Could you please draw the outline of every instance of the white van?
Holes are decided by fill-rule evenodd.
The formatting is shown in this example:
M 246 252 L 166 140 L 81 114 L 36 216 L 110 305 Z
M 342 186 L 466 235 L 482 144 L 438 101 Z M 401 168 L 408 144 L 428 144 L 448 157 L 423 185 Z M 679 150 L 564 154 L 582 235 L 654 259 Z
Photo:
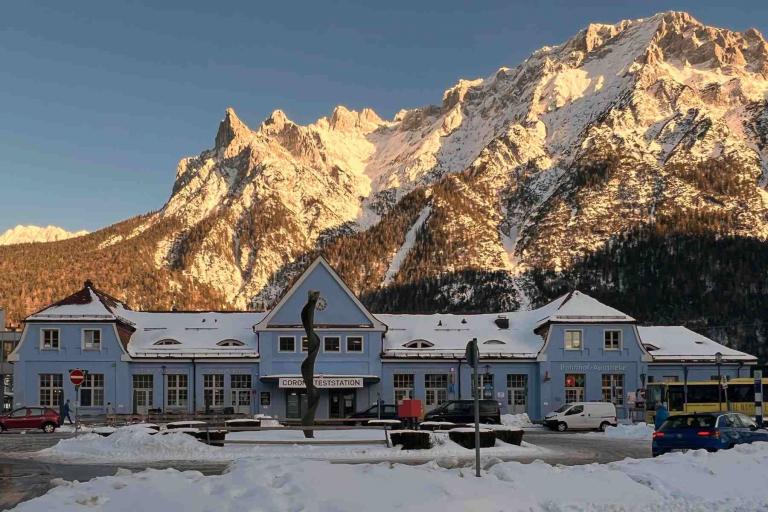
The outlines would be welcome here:
M 546 415 L 543 422 L 546 426 L 561 432 L 571 429 L 597 429 L 603 432 L 607 426 L 617 426 L 617 418 L 615 404 L 607 402 L 575 402 L 564 405 L 558 409 Z

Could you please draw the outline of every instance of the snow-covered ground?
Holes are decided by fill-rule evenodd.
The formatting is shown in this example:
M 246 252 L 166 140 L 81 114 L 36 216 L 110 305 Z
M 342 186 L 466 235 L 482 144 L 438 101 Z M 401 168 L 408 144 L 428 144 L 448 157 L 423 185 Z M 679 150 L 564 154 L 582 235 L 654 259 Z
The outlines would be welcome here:
M 523 428 L 528 427 L 532 427 L 534 426 L 526 412 L 520 414 L 507 414 L 501 415 L 501 419 L 502 425 L 506 426 L 510 426 Z
M 426 512 L 483 511 L 685 511 L 765 511 L 768 501 L 768 443 L 755 443 L 716 453 L 700 451 L 668 454 L 655 459 L 629 459 L 616 463 L 563 467 L 537 462 L 530 464 L 486 460 L 483 478 L 477 479 L 470 468 L 446 469 L 435 463 L 419 466 L 392 464 L 332 464 L 324 461 L 244 459 L 236 460 L 223 475 L 205 476 L 197 471 L 149 470 L 136 473 L 121 469 L 116 476 L 97 478 L 85 483 L 57 481 L 58 486 L 45 495 L 17 506 L 16 511 L 61 511 L 89 509 L 133 512 L 137 510 L 233 511 L 250 510 L 283 512 L 287 510 L 348 512 L 397 510 Z
M 473 459 L 474 453 L 449 440 L 447 433 L 432 433 L 433 448 L 426 450 L 402 450 L 398 447 L 392 448 L 385 445 L 385 435 L 383 430 L 372 430 L 315 431 L 317 441 L 370 441 L 370 444 L 313 445 L 299 444 L 303 439 L 303 432 L 295 430 L 277 430 L 253 432 L 235 432 L 227 435 L 228 440 L 294 441 L 298 444 L 256 445 L 228 444 L 223 447 L 209 446 L 182 432 L 167 432 L 156 433 L 142 426 L 121 427 L 107 438 L 91 432 L 74 438 L 62 440 L 52 447 L 37 452 L 31 456 L 40 459 L 68 463 L 89 462 L 126 463 L 191 460 L 198 461 L 229 461 L 251 457 L 263 459 L 286 458 L 296 458 L 338 461 L 359 460 L 370 461 L 374 460 L 408 462 L 446 458 L 453 459 L 444 463 L 454 465 Z M 496 447 L 483 449 L 483 456 L 504 458 L 537 456 L 547 451 L 527 443 L 517 446 L 497 441 Z

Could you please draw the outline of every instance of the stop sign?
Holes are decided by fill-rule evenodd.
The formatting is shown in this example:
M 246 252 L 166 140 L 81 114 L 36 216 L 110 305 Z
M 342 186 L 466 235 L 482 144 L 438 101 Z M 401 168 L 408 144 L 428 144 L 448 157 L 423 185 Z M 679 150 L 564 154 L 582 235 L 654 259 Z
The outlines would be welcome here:
M 75 369 L 70 371 L 70 379 L 73 385 L 78 386 L 82 384 L 84 380 L 84 372 L 79 369 Z

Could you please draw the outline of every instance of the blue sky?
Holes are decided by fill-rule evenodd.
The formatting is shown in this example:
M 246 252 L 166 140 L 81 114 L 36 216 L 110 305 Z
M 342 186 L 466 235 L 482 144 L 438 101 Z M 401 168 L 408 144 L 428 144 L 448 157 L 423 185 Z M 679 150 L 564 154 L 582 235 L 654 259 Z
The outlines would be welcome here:
M 427 1 L 254 2 L 81 0 L 73 2 L 31 1 L 5 2 L 0 17 L 0 232 L 19 223 L 93 230 L 131 216 L 160 208 L 170 193 L 178 160 L 210 147 L 226 106 L 233 106 L 244 121 L 254 127 L 275 108 L 282 108 L 293 120 L 304 123 L 325 115 L 338 103 L 353 108 L 371 107 L 387 118 L 400 109 L 439 102 L 443 91 L 461 78 L 485 77 L 501 66 L 514 66 L 540 46 L 562 42 L 588 23 L 643 17 L 665 10 L 687 10 L 704 23 L 742 30 L 753 26 L 768 34 L 768 1 L 489 1 L 485 2 Z

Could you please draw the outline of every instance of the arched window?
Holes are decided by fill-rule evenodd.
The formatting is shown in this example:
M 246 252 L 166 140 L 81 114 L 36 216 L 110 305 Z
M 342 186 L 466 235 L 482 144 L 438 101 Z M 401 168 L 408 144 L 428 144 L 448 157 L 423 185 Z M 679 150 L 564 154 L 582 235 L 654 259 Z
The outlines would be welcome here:
M 507 343 L 506 342 L 499 340 L 492 339 L 484 342 L 482 343 L 485 345 L 504 345 Z
M 155 346 L 165 346 L 176 345 L 180 345 L 182 344 L 178 341 L 170 338 L 165 338 L 167 339 L 162 339 L 154 343 Z
M 246 345 L 241 341 L 233 339 L 226 339 L 217 343 L 217 346 L 226 347 L 240 347 Z
M 402 345 L 406 348 L 415 348 L 419 349 L 424 348 L 429 348 L 434 346 L 434 344 L 425 340 L 422 339 L 418 340 L 414 340 Z

